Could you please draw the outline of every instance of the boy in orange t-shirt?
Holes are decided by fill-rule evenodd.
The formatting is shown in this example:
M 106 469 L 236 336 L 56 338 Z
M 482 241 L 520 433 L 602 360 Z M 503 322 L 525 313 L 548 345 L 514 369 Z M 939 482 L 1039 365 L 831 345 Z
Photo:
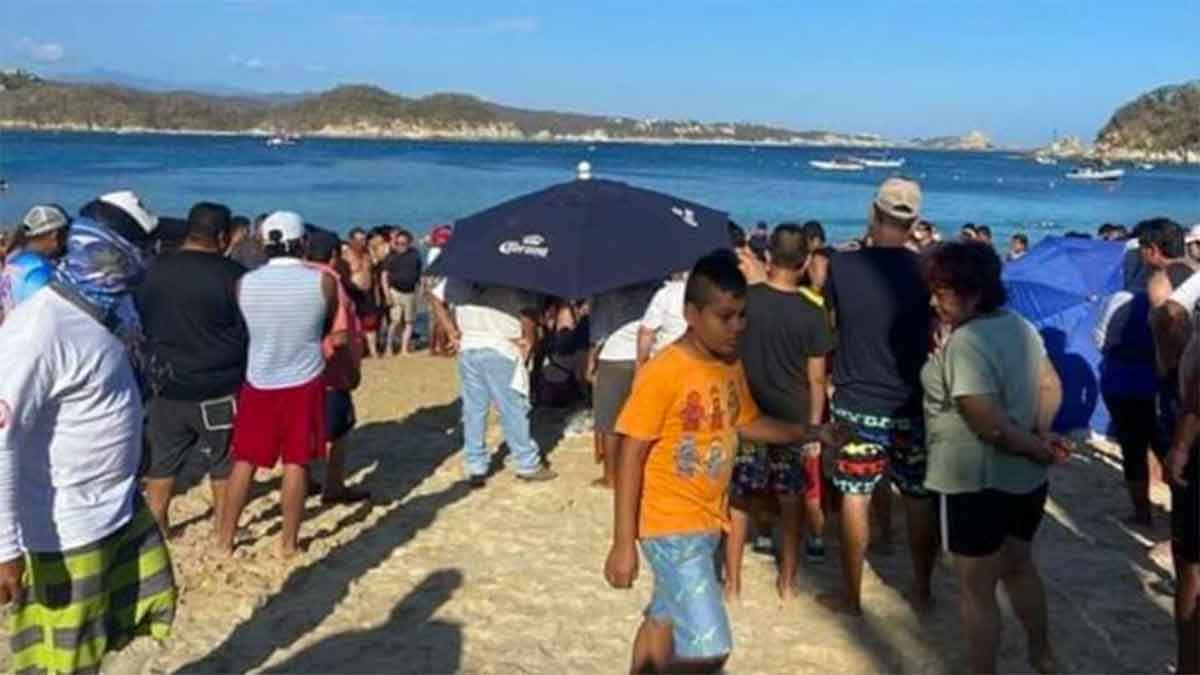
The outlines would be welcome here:
M 785 423 L 759 415 L 738 358 L 739 339 L 745 325 L 746 282 L 731 251 L 719 251 L 700 259 L 690 275 L 684 299 L 688 332 L 642 368 L 616 426 L 623 437 L 616 474 L 614 541 L 605 566 L 606 579 L 615 588 L 629 588 L 638 574 L 637 540 L 654 573 L 654 594 L 634 643 L 632 671 L 676 672 L 714 672 L 722 668 L 732 648 L 732 638 L 713 558 L 722 533 L 728 529 L 727 491 L 740 436 L 762 443 L 795 444 L 818 441 L 837 446 L 844 441 L 840 427 Z

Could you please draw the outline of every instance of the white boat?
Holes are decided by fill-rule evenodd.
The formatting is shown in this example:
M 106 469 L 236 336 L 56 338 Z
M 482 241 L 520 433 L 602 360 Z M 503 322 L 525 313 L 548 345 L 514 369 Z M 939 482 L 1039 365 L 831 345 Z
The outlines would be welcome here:
M 291 134 L 275 134 L 266 141 L 266 145 L 269 147 L 275 147 L 296 145 L 298 141 L 298 136 Z
M 1055 158 L 1050 156 L 1042 155 L 1035 155 L 1034 160 L 1037 164 L 1042 165 L 1057 165 L 1059 161 Z
M 1138 169 L 1145 171 L 1151 171 L 1155 169 L 1155 165 L 1151 163 L 1139 163 L 1135 165 Z
M 1065 178 L 1070 180 L 1110 182 L 1120 180 L 1124 175 L 1124 170 L 1119 168 L 1106 168 L 1096 165 L 1082 165 L 1065 174 Z
M 861 164 L 865 167 L 870 168 L 900 168 L 904 166 L 906 162 L 906 158 L 893 158 L 885 156 L 879 156 L 877 157 L 854 157 L 849 160 Z
M 831 160 L 813 160 L 809 162 L 810 166 L 818 170 L 825 171 L 856 172 L 865 170 L 865 166 L 859 161 L 847 158 L 835 158 Z

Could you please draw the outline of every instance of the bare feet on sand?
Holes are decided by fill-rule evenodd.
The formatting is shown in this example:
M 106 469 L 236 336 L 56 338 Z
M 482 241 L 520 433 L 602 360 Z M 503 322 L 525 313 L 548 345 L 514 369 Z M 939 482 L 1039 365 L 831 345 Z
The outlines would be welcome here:
M 776 581 L 776 588 L 778 597 L 782 604 L 789 604 L 795 599 L 797 592 L 792 580 L 782 575 L 778 575 Z
M 288 560 L 294 558 L 300 551 L 300 547 L 296 545 L 286 545 L 283 541 L 276 544 L 273 550 L 274 557 L 275 557 L 281 560 Z
M 724 583 L 724 594 L 726 602 L 730 604 L 739 604 L 741 597 L 741 579 L 727 573 Z
M 857 617 L 862 617 L 861 605 L 857 603 L 852 603 L 840 593 L 821 593 L 816 596 L 816 601 L 827 610 L 834 613 Z

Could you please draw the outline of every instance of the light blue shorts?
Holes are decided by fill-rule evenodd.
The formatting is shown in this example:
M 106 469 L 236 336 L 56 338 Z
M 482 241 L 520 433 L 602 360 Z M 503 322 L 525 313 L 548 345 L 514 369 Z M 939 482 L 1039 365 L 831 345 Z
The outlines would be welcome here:
M 714 558 L 720 539 L 716 533 L 659 537 L 641 540 L 641 549 L 654 574 L 654 587 L 652 599 L 645 613 L 646 617 L 660 623 L 672 625 L 675 658 L 689 660 L 711 660 L 727 656 L 732 651 L 732 636 L 723 598 L 723 589 L 717 578 Z

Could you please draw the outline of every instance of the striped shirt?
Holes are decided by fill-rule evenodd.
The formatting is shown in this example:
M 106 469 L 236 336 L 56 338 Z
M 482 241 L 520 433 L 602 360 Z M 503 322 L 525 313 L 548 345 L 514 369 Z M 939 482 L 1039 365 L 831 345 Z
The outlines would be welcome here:
M 321 272 L 304 264 L 297 258 L 272 258 L 266 265 L 246 274 L 240 282 L 239 303 L 249 333 L 249 346 L 246 382 L 256 389 L 273 390 L 295 387 L 308 383 L 322 374 L 325 366 L 322 350 L 322 342 L 328 310 L 327 302 L 322 289 Z

